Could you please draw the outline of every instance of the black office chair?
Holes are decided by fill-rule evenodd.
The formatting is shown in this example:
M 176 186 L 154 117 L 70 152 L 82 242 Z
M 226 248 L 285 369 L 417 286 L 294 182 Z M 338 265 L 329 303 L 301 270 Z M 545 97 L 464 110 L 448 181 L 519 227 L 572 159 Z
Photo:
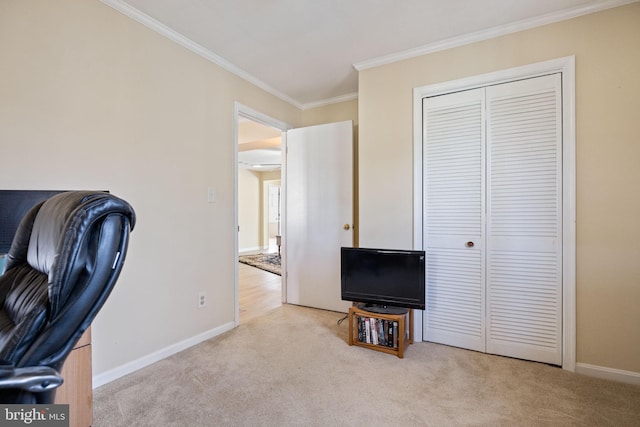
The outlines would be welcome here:
M 113 289 L 124 262 L 130 232 L 135 225 L 135 212 L 126 201 L 104 192 L 77 191 L 58 194 L 32 208 L 23 219 L 16 233 L 6 260 L 5 271 L 0 278 L 0 403 L 54 403 L 56 388 L 63 383 L 59 371 L 75 344 L 89 326 Z

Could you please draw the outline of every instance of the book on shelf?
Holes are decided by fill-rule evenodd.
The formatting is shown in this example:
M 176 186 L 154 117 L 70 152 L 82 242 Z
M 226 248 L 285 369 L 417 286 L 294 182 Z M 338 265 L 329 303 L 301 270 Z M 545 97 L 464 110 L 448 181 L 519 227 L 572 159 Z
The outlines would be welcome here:
M 365 330 L 365 342 L 370 344 L 372 341 L 371 342 L 370 323 L 369 318 L 364 318 Z
M 387 346 L 386 340 L 386 336 L 384 334 L 384 324 L 387 320 L 380 320 L 378 323 L 379 345 Z
M 377 324 L 378 323 L 378 319 L 374 318 L 370 318 L 370 326 L 371 330 L 372 344 L 377 345 L 379 344 Z
M 395 321 L 370 317 L 356 316 L 357 336 L 357 340 L 364 343 L 398 349 L 398 340 L 403 338 L 405 334 L 399 331 L 399 322 Z
M 395 321 L 393 323 L 393 338 L 394 348 L 397 348 L 398 344 L 398 323 L 399 322 Z
M 384 320 L 383 325 L 382 336 L 384 337 L 383 344 L 383 345 L 388 346 L 389 346 L 388 333 L 388 326 L 389 322 L 388 320 Z

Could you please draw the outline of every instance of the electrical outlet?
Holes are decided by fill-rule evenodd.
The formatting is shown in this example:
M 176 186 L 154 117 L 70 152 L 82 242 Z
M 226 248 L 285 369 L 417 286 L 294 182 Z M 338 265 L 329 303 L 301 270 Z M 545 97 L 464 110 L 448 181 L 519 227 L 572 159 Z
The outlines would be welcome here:
M 202 308 L 206 306 L 206 294 L 203 292 L 199 292 L 198 295 L 198 303 L 197 307 L 200 308 Z

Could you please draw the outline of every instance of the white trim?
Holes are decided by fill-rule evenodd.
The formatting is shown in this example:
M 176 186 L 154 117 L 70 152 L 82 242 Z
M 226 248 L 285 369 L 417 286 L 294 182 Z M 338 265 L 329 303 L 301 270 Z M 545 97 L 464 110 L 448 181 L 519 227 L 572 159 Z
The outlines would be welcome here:
M 575 372 L 576 364 L 576 229 L 576 150 L 575 81 L 575 57 L 571 56 L 562 59 L 559 64 L 562 71 L 563 142 L 563 329 L 563 369 Z
M 208 49 L 179 33 L 173 30 L 164 24 L 151 17 L 121 0 L 100 0 L 100 1 L 139 23 L 173 41 L 200 56 L 243 79 L 252 84 L 278 98 L 300 109 L 304 109 L 303 105 L 287 95 L 281 92 L 233 64 Z
M 241 117 L 245 118 L 263 125 L 278 129 L 282 132 L 282 140 L 281 147 L 283 154 L 283 160 L 281 170 L 281 189 L 282 199 L 281 203 L 285 203 L 286 191 L 286 157 L 284 154 L 286 150 L 286 131 L 293 127 L 284 122 L 273 118 L 236 101 L 234 104 L 233 122 L 234 136 L 233 140 L 234 164 L 233 169 L 234 173 L 233 180 L 234 184 L 233 193 L 234 222 L 233 229 L 235 233 L 233 249 L 234 253 L 234 321 L 235 325 L 240 325 L 239 314 L 240 310 L 239 305 L 239 299 L 238 244 L 238 236 L 237 232 L 238 228 L 238 122 Z M 286 272 L 286 242 L 284 234 L 282 237 L 281 266 L 283 272 Z M 286 273 L 281 274 L 282 288 L 282 302 L 286 303 Z M 281 214 L 281 222 L 283 231 L 286 223 L 286 217 Z
M 238 115 L 239 116 L 261 124 L 267 126 L 278 129 L 284 132 L 293 127 L 282 121 L 273 118 L 269 116 L 251 108 L 236 101 L 234 104 L 234 113 L 236 116 L 236 124 Z
M 234 324 L 230 322 L 177 343 L 171 345 L 125 364 L 102 373 L 93 376 L 92 380 L 93 384 L 91 388 L 95 389 L 110 382 L 164 359 L 223 333 L 233 329 Z
M 281 299 L 283 304 L 287 303 L 288 285 L 288 248 L 286 227 L 287 223 L 287 215 L 286 211 L 287 201 L 287 195 L 288 187 L 287 183 L 288 161 L 288 145 L 287 138 L 288 134 L 287 130 L 282 132 L 281 149 L 283 154 L 281 168 L 281 198 L 280 202 L 281 208 L 280 216 L 281 224 L 281 229 L 280 233 L 281 237 L 281 245 L 280 249 L 281 255 L 281 270 L 282 290 Z
M 414 156 L 422 155 L 422 99 L 429 96 L 470 89 L 558 72 L 562 72 L 563 124 L 563 309 L 563 369 L 574 371 L 576 367 L 576 217 L 575 110 L 575 56 L 561 58 L 442 83 L 415 88 L 413 92 L 414 128 Z M 422 247 L 422 210 L 418 199 L 414 199 L 414 246 Z M 422 159 L 414 159 L 414 198 L 422 196 Z
M 507 82 L 559 72 L 566 72 L 570 74 L 576 74 L 571 70 L 575 70 L 575 56 L 565 57 L 526 65 L 475 76 L 414 88 L 414 98 L 417 94 L 423 97 L 434 96 L 447 93 L 472 89 L 494 84 Z M 563 85 L 567 83 L 563 76 Z M 575 100 L 572 100 L 572 108 L 575 104 Z M 422 118 L 420 118 L 420 126 L 422 122 Z
M 576 363 L 576 373 L 598 378 L 626 383 L 634 385 L 640 385 L 640 373 L 593 365 L 582 363 Z
M 302 106 L 302 109 L 305 110 L 324 106 L 353 100 L 358 98 L 358 93 L 356 92 L 354 93 L 348 94 L 340 96 L 319 101 L 315 102 L 307 103 Z
M 432 53 L 466 45 L 546 25 L 624 5 L 636 2 L 639 0 L 609 0 L 611 1 L 600 2 L 554 12 L 504 25 L 427 44 L 423 46 L 370 59 L 356 63 L 352 65 L 359 71 L 393 63 Z
M 461 46 L 565 20 L 636 2 L 640 0 L 610 0 L 608 1 L 559 11 L 501 26 L 439 41 L 415 48 L 363 61 L 353 64 L 354 68 L 359 71 Z M 103 3 L 152 30 L 175 42 L 193 52 L 261 89 L 301 110 L 305 110 L 352 100 L 359 98 L 357 92 L 309 103 L 301 103 L 250 74 L 206 48 L 121 0 L 99 0 Z
M 423 163 L 423 144 L 422 123 L 423 119 L 422 110 L 422 97 L 417 102 L 414 88 L 414 93 L 413 122 L 414 126 L 413 163 L 414 174 L 413 181 L 413 208 L 414 212 L 413 221 L 413 248 L 416 250 L 424 250 L 423 231 Z M 424 315 L 424 310 L 414 310 L 414 341 L 424 341 L 423 333 Z

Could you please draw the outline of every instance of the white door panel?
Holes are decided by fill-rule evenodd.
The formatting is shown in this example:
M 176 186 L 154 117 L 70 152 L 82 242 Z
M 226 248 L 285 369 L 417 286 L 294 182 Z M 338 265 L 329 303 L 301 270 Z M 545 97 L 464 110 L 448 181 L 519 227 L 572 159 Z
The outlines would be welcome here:
M 347 311 L 351 303 L 341 300 L 340 273 L 340 246 L 353 246 L 353 125 L 350 121 L 289 130 L 286 137 L 287 152 L 286 167 L 286 208 L 285 251 L 287 274 L 287 303 L 343 312 Z M 349 229 L 345 230 L 344 224 L 349 224 Z
M 487 87 L 487 131 L 488 137 L 487 206 L 488 212 L 487 235 L 487 352 L 555 364 L 562 364 L 562 159 L 561 80 L 558 74 Z
M 470 90 L 450 95 L 430 98 L 424 101 L 423 111 L 425 127 L 424 142 L 424 244 L 426 255 L 426 311 L 424 317 L 424 335 L 427 340 L 481 351 L 485 350 L 484 321 L 484 246 L 483 237 L 484 205 L 484 143 L 483 90 Z

